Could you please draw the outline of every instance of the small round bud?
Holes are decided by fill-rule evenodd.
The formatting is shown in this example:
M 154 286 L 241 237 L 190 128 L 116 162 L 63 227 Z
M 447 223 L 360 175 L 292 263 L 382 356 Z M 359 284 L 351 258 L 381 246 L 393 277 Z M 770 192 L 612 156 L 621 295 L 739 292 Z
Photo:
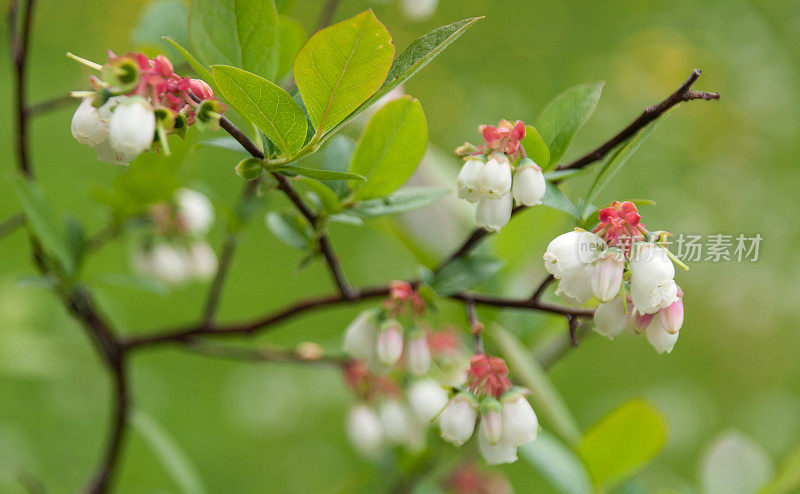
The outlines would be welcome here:
M 253 157 L 242 159 L 236 166 L 235 169 L 236 174 L 247 181 L 257 179 L 261 174 L 263 169 L 263 160 Z
M 423 379 L 414 382 L 408 389 L 408 401 L 415 415 L 420 422 L 426 423 L 431 421 L 441 412 L 448 402 L 448 393 L 440 384 L 431 379 Z
M 473 396 L 465 392 L 461 392 L 454 397 L 447 405 L 441 413 L 438 420 L 442 437 L 446 441 L 458 446 L 462 445 L 472 436 L 477 418 L 477 405 Z
M 380 362 L 387 367 L 393 367 L 399 360 L 403 351 L 403 329 L 399 322 L 395 320 L 388 320 L 383 323 L 376 339 L 376 354 Z
M 512 187 L 512 193 L 514 198 L 518 203 L 530 206 L 540 204 L 546 192 L 546 181 L 540 167 L 532 160 L 528 158 L 524 158 L 520 163 L 514 175 Z

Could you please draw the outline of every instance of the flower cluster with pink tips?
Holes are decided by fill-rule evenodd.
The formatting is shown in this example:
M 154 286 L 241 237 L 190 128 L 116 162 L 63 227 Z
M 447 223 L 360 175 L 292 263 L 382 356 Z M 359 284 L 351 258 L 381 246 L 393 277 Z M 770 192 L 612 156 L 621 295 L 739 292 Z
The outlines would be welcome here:
M 464 157 L 465 162 L 457 176 L 458 196 L 472 203 L 477 203 L 476 218 L 479 226 L 490 231 L 499 231 L 510 220 L 514 201 L 524 206 L 533 206 L 541 203 L 546 191 L 546 182 L 540 166 L 525 155 L 522 142 L 526 134 L 525 123 L 519 120 L 514 124 L 503 119 L 497 126 L 483 125 L 479 127 L 484 142 L 477 147 L 467 143 L 456 150 L 456 154 Z
M 183 138 L 188 127 L 198 124 L 202 128 L 217 128 L 222 114 L 228 109 L 225 105 L 215 99 L 212 89 L 205 81 L 177 75 L 170 60 L 162 54 L 151 59 L 139 52 L 117 55 L 109 51 L 108 61 L 103 65 L 72 56 L 77 60 L 98 71 L 100 75 L 92 75 L 89 79 L 94 91 L 74 91 L 73 95 L 84 98 L 72 118 L 71 130 L 75 139 L 96 149 L 99 160 L 115 164 L 126 165 L 156 143 L 165 154 L 169 154 L 168 136 L 174 134 Z
M 576 305 L 586 304 L 593 297 L 602 302 L 595 308 L 595 331 L 611 339 L 625 331 L 638 335 L 645 333 L 648 340 L 658 353 L 671 352 L 676 342 L 683 323 L 683 292 L 674 281 L 675 271 L 673 260 L 677 261 L 668 250 L 664 240 L 669 234 L 663 231 L 651 232 L 645 228 L 637 208 L 632 202 L 616 202 L 598 212 L 599 224 L 592 232 L 579 229 L 560 235 L 549 244 L 544 255 L 545 268 L 559 282 L 556 294 Z
M 420 329 L 415 320 L 424 314 L 425 303 L 413 287 L 405 282 L 394 282 L 389 296 L 380 309 L 361 313 L 345 331 L 344 349 L 356 359 L 345 368 L 345 380 L 359 401 L 351 410 L 347 424 L 348 434 L 355 448 L 365 456 L 374 457 L 387 445 L 397 445 L 411 451 L 419 451 L 425 445 L 426 431 L 433 422 L 437 422 L 443 439 L 457 446 L 464 444 L 472 435 L 479 417 L 481 421 L 478 443 L 481 452 L 488 464 L 515 462 L 517 447 L 535 438 L 538 430 L 538 422 L 532 408 L 525 398 L 526 390 L 513 386 L 508 377 L 509 370 L 503 359 L 479 353 L 470 357 L 458 334 L 451 330 L 432 331 Z M 403 324 L 397 318 L 411 319 L 411 336 L 404 337 Z

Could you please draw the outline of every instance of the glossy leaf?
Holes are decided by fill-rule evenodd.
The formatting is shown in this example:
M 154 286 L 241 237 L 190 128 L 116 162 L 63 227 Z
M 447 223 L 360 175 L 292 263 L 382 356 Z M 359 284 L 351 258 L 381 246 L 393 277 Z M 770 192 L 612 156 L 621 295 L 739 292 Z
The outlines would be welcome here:
M 433 289 L 441 296 L 446 296 L 469 289 L 495 276 L 505 264 L 504 260 L 481 255 L 474 255 L 464 258 L 458 258 L 446 265 L 442 270 L 435 274 L 430 284 Z
M 307 250 L 311 244 L 313 233 L 303 218 L 299 217 L 296 213 L 282 212 L 269 212 L 266 216 L 266 224 L 270 231 L 281 241 L 288 246 L 300 250 Z
M 710 447 L 703 458 L 701 466 L 701 484 L 703 494 L 749 494 L 759 492 L 774 476 L 774 464 L 768 453 L 758 444 L 740 432 L 736 431 L 730 431 L 717 438 Z
M 428 130 L 426 118 L 418 100 L 406 96 L 388 103 L 371 118 L 358 143 L 350 164 L 350 171 L 367 177 L 367 182 L 356 187 L 354 191 L 354 197 L 359 200 L 371 199 L 386 196 L 401 186 L 411 177 L 425 153 L 428 141 Z
M 293 165 L 283 165 L 274 171 L 282 171 L 304 176 L 320 180 L 354 180 L 363 181 L 367 179 L 364 176 L 348 172 L 340 172 L 328 170 L 323 170 L 312 168 L 306 168 Z
M 566 151 L 574 136 L 595 110 L 603 88 L 604 82 L 593 82 L 574 86 L 564 91 L 546 104 L 536 121 L 535 127 L 550 150 L 550 163 L 542 168 L 546 170 L 556 165 Z
M 384 198 L 375 199 L 362 202 L 348 211 L 348 213 L 366 219 L 389 215 L 401 214 L 423 208 L 436 202 L 449 193 L 450 189 L 434 187 L 407 187 L 398 190 Z
M 192 463 L 189 457 L 176 441 L 151 417 L 142 410 L 135 410 L 130 419 L 132 426 L 141 436 L 160 463 L 165 471 L 183 494 L 202 494 L 206 491 L 198 470 Z
M 536 439 L 524 445 L 518 449 L 519 456 L 532 465 L 560 492 L 567 494 L 590 494 L 594 492 L 588 473 L 580 460 L 573 451 L 554 436 L 544 431 L 540 431 Z
M 302 110 L 286 91 L 264 78 L 241 69 L 222 65 L 214 65 L 213 70 L 216 83 L 226 100 L 246 118 L 255 124 L 282 151 L 288 156 L 292 156 L 303 146 L 306 135 L 307 120 Z
M 299 181 L 301 183 L 315 195 L 323 209 L 327 213 L 338 213 L 342 208 L 338 197 L 333 190 L 323 183 L 317 180 L 306 177 L 301 177 Z
M 529 125 L 526 128 L 526 135 L 522 142 L 522 145 L 528 158 L 532 159 L 536 164 L 544 169 L 550 164 L 550 152 L 546 144 L 536 129 Z
M 277 79 L 281 79 L 287 75 L 292 69 L 295 58 L 305 41 L 307 36 L 305 29 L 298 21 L 291 17 L 284 15 L 279 15 L 279 26 L 280 48 L 278 60 Z
M 320 31 L 310 38 L 297 55 L 294 65 L 294 76 L 311 120 L 320 136 L 335 126 L 372 95 L 382 84 L 389 70 L 394 52 L 394 46 L 387 30 L 369 10 Z
M 546 192 L 542 202 L 543 205 L 565 212 L 576 218 L 580 218 L 580 212 L 576 207 L 563 193 L 558 187 L 551 182 L 547 181 L 546 184 Z
M 544 423 L 568 444 L 573 447 L 581 441 L 582 433 L 572 413 L 544 370 L 528 349 L 520 342 L 518 338 L 502 327 L 495 325 L 487 333 L 500 349 L 500 353 L 507 361 L 511 372 L 520 384 L 528 388 L 531 392 L 530 400 L 536 412 Z
M 636 150 L 640 147 L 642 143 L 656 127 L 660 120 L 658 120 L 643 128 L 617 150 L 605 164 L 596 177 L 586 196 L 584 203 L 585 205 L 592 204 L 596 199 L 602 189 L 610 182 L 613 177 L 622 167 Z M 587 210 L 583 209 L 582 218 L 588 216 Z
M 393 63 L 386 80 L 377 92 L 371 96 L 328 134 L 329 136 L 338 131 L 382 97 L 412 77 L 459 37 L 477 21 L 484 17 L 476 17 L 462 20 L 436 29 L 416 39 Z
M 215 87 L 213 77 L 210 70 L 198 60 L 187 50 L 175 40 L 168 36 L 162 38 L 172 45 L 197 74 L 202 79 L 213 87 Z
M 639 399 L 635 399 L 625 403 L 605 416 L 586 433 L 583 441 L 577 449 L 597 487 L 610 487 L 631 476 L 652 460 L 664 447 L 667 437 L 667 430 L 665 421 L 661 414 L 646 401 Z
M 228 65 L 249 71 L 271 80 L 275 78 L 278 66 L 279 51 L 279 38 L 278 13 L 273 0 L 193 0 L 189 19 L 190 39 L 199 59 L 207 65 Z
M 38 184 L 22 176 L 16 175 L 11 177 L 11 183 L 23 209 L 28 225 L 39 240 L 45 251 L 53 255 L 68 273 L 72 273 L 76 266 L 76 262 L 63 225 L 57 216 L 50 203 L 48 202 Z

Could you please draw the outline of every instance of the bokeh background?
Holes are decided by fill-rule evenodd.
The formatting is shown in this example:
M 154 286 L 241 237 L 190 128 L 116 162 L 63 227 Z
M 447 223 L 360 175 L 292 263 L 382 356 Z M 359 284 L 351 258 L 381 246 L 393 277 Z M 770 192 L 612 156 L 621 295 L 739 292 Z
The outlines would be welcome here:
M 467 139 L 478 141 L 476 126 L 503 118 L 532 120 L 546 101 L 570 84 L 598 80 L 607 81 L 597 112 L 574 140 L 567 159 L 595 146 L 677 87 L 696 66 L 705 71 L 695 88 L 722 92 L 722 101 L 684 104 L 671 113 L 601 196 L 603 204 L 616 199 L 649 198 L 659 203 L 642 211 L 648 226 L 679 233 L 763 235 L 757 262 L 698 262 L 677 277 L 685 292 L 686 320 L 674 354 L 659 357 L 643 339 L 589 337 L 552 367 L 551 377 L 582 425 L 587 426 L 628 397 L 646 396 L 662 410 L 671 425 L 668 447 L 625 489 L 701 492 L 704 456 L 715 439 L 734 429 L 753 441 L 760 452 L 758 468 L 772 468 L 800 443 L 800 349 L 797 241 L 800 134 L 800 3 L 734 0 L 618 1 L 442 0 L 434 18 L 420 23 L 404 19 L 395 3 L 343 0 L 337 20 L 371 7 L 389 28 L 399 52 L 416 37 L 436 27 L 469 16 L 487 17 L 406 85 L 406 92 L 420 99 L 428 117 L 432 146 L 449 151 Z M 343 436 L 343 421 L 351 400 L 338 374 L 329 369 L 225 362 L 166 348 L 137 353 L 132 364 L 135 402 L 195 466 L 206 492 L 346 492 L 374 488 L 384 470 L 358 458 Z M 22 491 L 15 477 L 24 470 L 44 482 L 52 492 L 74 492 L 91 473 L 105 440 L 110 382 L 88 339 L 48 291 L 23 280 L 34 273 L 25 234 L 20 230 L 0 242 L 0 492 Z M 108 47 L 121 53 L 132 47 L 131 34 L 146 0 L 42 0 L 37 7 L 30 66 L 30 100 L 35 103 L 83 86 L 84 73 L 63 55 L 67 50 L 100 61 Z M 299 254 L 276 241 L 265 227 L 262 213 L 246 228 L 221 307 L 222 320 L 244 319 L 302 296 L 331 290 L 326 270 L 319 262 L 298 271 Z M 90 198 L 92 183 L 109 184 L 123 169 L 97 162 L 92 150 L 75 142 L 68 131 L 73 106 L 34 118 L 32 158 L 47 195 L 59 209 L 80 217 L 92 232 L 105 224 L 106 210 Z M 570 218 L 556 211 L 536 207 L 520 216 L 485 246 L 509 261 L 500 278 L 484 289 L 515 296 L 528 293 L 544 275 L 540 257 L 549 239 L 570 227 Z M 331 234 L 352 281 L 360 285 L 413 276 L 420 261 L 408 252 L 386 221 L 363 228 L 335 225 Z M 207 288 L 198 283 L 162 296 L 129 288 L 99 286 L 97 294 L 107 315 L 128 334 L 194 321 Z M 118 481 L 118 492 L 175 492 L 177 487 L 141 432 L 131 431 Z M 202 149 L 188 155 L 179 171 L 186 184 L 211 187 L 216 202 L 233 204 L 242 184 L 231 170 L 239 158 L 224 150 Z M 335 308 L 294 319 L 257 340 L 286 344 L 312 340 L 337 349 L 343 329 L 358 308 Z M 13 168 L 11 74 L 5 34 L 2 39 L 0 137 L 0 217 L 20 209 L 6 177 Z M 466 209 L 451 197 L 447 203 L 458 210 L 451 229 L 441 230 L 420 212 L 412 224 L 434 259 L 472 226 Z M 480 312 L 485 319 L 496 317 L 530 345 L 564 331 L 564 321 L 534 314 Z M 130 241 L 117 240 L 91 259 L 86 275 L 127 272 Z M 544 479 L 524 461 L 500 468 L 518 492 L 554 492 Z M 421 168 L 455 176 L 458 161 L 433 151 Z M 300 0 L 296 16 L 311 30 L 321 2 Z M 568 182 L 564 191 L 574 199 L 584 196 L 592 174 Z M 465 326 L 463 310 L 447 305 L 440 318 Z M 263 210 L 284 207 L 282 198 L 266 197 Z M 210 240 L 218 247 L 225 230 L 219 220 Z

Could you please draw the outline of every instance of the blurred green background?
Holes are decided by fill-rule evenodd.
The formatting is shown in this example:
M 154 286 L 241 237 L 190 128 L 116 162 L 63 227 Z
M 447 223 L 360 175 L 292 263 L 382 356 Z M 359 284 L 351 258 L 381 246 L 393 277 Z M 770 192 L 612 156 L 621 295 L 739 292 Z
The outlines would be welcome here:
M 648 228 L 699 234 L 763 235 L 758 262 L 698 262 L 676 279 L 685 291 L 686 321 L 674 353 L 659 357 L 642 338 L 589 338 L 552 367 L 551 376 L 582 425 L 587 426 L 628 397 L 646 396 L 664 412 L 671 426 L 668 447 L 627 488 L 699 492 L 703 456 L 717 436 L 734 428 L 753 439 L 776 465 L 800 443 L 800 372 L 798 318 L 800 266 L 793 243 L 800 241 L 796 224 L 800 144 L 800 3 L 744 0 L 647 2 L 442 0 L 434 18 L 418 24 L 403 19 L 395 3 L 343 0 L 337 20 L 371 7 L 390 30 L 399 53 L 416 37 L 442 24 L 479 14 L 487 17 L 406 85 L 406 92 L 420 99 L 427 114 L 432 144 L 447 152 L 466 140 L 478 141 L 477 125 L 505 118 L 532 120 L 544 103 L 567 86 L 584 81 L 607 80 L 597 112 L 574 141 L 567 158 L 579 155 L 619 130 L 645 107 L 672 92 L 696 66 L 705 71 L 695 88 L 721 92 L 721 102 L 694 102 L 677 107 L 600 197 L 604 204 L 616 199 L 649 198 L 659 203 L 642 210 Z M 134 403 L 174 439 L 199 473 L 206 492 L 335 492 L 379 483 L 380 468 L 359 459 L 344 439 L 343 423 L 351 398 L 333 370 L 276 364 L 229 363 L 165 348 L 138 353 L 132 362 Z M 0 242 L 0 492 L 22 491 L 14 476 L 23 468 L 56 492 L 74 492 L 91 473 L 105 440 L 110 381 L 85 335 L 48 291 L 18 282 L 33 272 L 26 235 L 21 230 Z M 63 55 L 67 50 L 100 61 L 108 48 L 121 53 L 131 48 L 131 32 L 146 1 L 42 0 L 37 7 L 30 64 L 30 100 L 35 103 L 83 86 L 85 73 Z M 297 271 L 300 256 L 271 237 L 260 214 L 246 229 L 221 306 L 222 320 L 245 319 L 307 294 L 328 292 L 332 288 L 325 267 L 318 263 Z M 79 216 L 93 232 L 106 222 L 105 210 L 88 196 L 92 183 L 108 184 L 125 169 L 97 162 L 92 150 L 73 141 L 68 126 L 74 106 L 34 118 L 32 159 L 46 193 L 59 209 Z M 484 289 L 519 297 L 530 292 L 544 274 L 540 257 L 549 239 L 571 227 L 568 216 L 544 207 L 523 213 L 486 246 L 509 261 L 500 278 Z M 360 285 L 413 276 L 418 262 L 382 222 L 363 228 L 335 225 L 331 235 L 352 281 Z M 195 321 L 207 287 L 196 283 L 162 297 L 139 290 L 107 287 L 96 290 L 104 311 L 128 334 Z M 242 183 L 231 171 L 239 158 L 223 150 L 201 149 L 187 156 L 179 172 L 187 185 L 212 184 L 216 202 L 234 204 Z M 119 492 L 177 492 L 176 486 L 139 432 L 131 431 L 117 485 Z M 354 307 L 327 310 L 292 320 L 258 339 L 287 345 L 310 339 L 337 349 L 343 328 L 358 310 Z M 10 63 L 4 34 L 0 84 L 5 110 L 0 115 L 1 157 L 0 217 L 20 209 L 6 177 L 14 165 Z M 483 318 L 497 317 L 529 344 L 564 330 L 563 320 L 538 315 L 481 311 Z M 118 240 L 90 260 L 87 274 L 127 272 L 130 241 Z M 501 468 L 518 492 L 555 492 L 529 465 L 522 461 Z M 428 242 L 452 245 L 471 227 L 470 217 L 443 231 L 420 211 L 414 225 L 427 232 Z M 301 0 L 295 14 L 311 30 L 321 2 Z M 592 174 L 567 183 L 564 191 L 574 199 L 583 196 Z M 446 156 L 422 164 L 454 175 L 459 162 Z M 462 308 L 448 305 L 440 318 L 465 326 Z M 283 198 L 265 197 L 265 210 L 284 206 Z M 218 248 L 224 232 L 219 220 L 210 240 Z M 463 212 L 469 209 L 451 197 L 447 203 Z

